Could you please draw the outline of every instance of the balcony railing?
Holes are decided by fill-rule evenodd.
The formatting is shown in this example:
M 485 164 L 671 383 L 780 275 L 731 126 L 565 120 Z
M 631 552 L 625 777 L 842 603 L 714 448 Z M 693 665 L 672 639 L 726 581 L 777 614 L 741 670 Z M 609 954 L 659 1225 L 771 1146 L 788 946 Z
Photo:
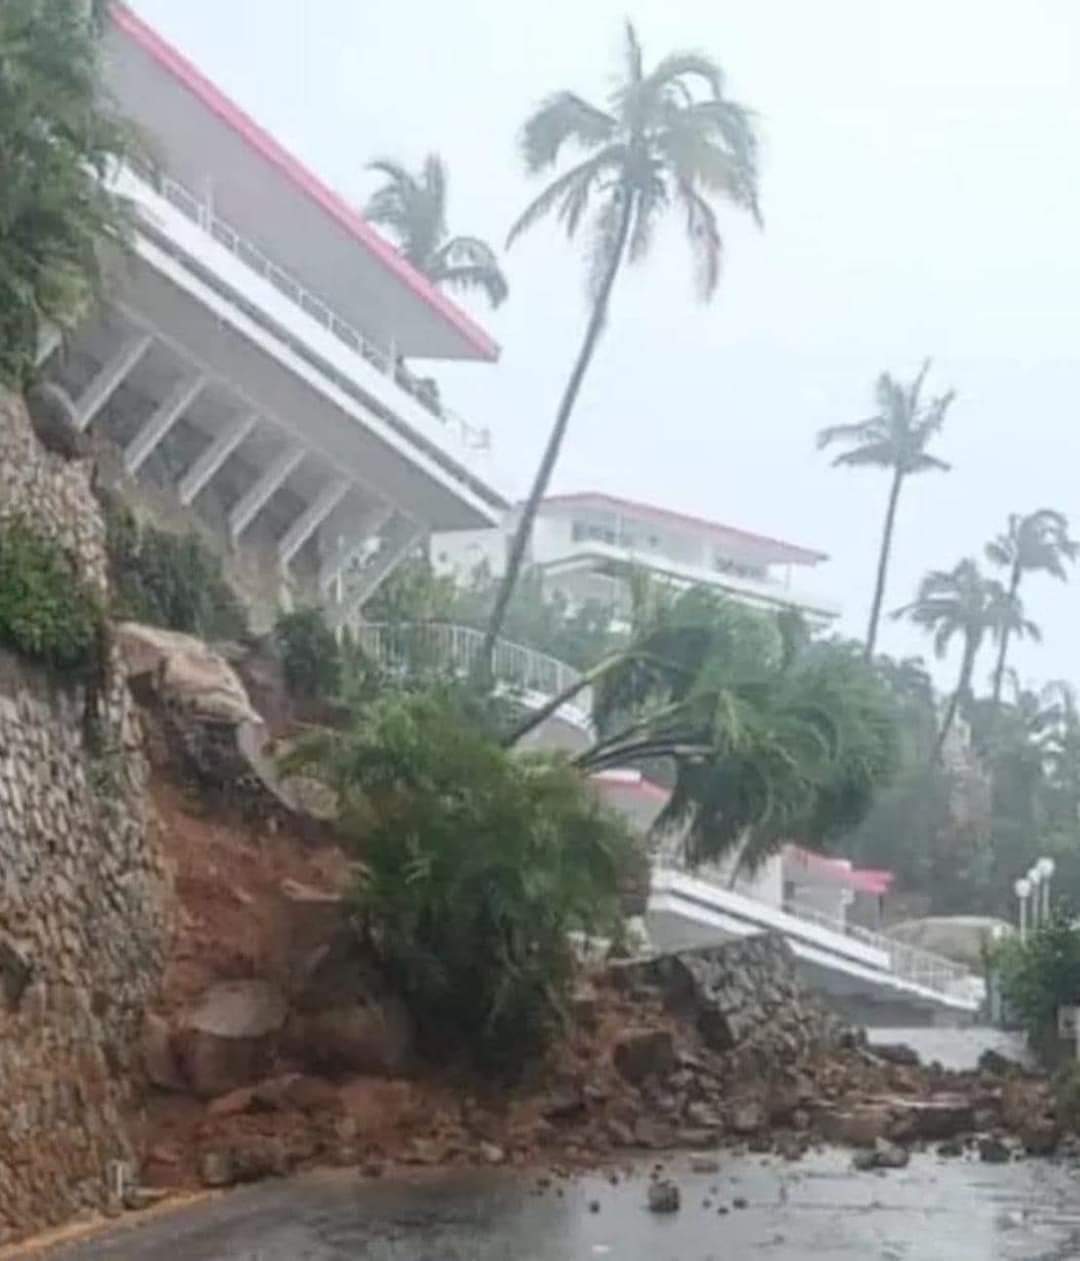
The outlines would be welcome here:
M 945 995 L 955 995 L 979 980 L 968 969 L 943 957 L 899 942 L 885 935 L 848 922 L 842 917 L 831 915 L 796 899 L 786 899 L 783 906 L 784 911 L 798 918 L 825 928 L 887 954 L 890 961 L 890 969 L 898 978 Z
M 160 172 L 139 164 L 131 168 L 136 176 L 151 187 L 172 206 L 255 273 L 270 283 L 283 295 L 351 350 L 380 372 L 390 377 L 431 415 L 456 432 L 466 449 L 488 451 L 491 445 L 490 431 L 470 424 L 442 403 L 434 380 L 415 376 L 385 347 L 378 345 L 332 308 L 326 301 L 309 290 L 286 269 L 269 257 L 264 251 L 218 215 L 183 184 Z
M 433 622 L 404 624 L 358 623 L 353 629 L 361 647 L 386 668 L 406 673 L 439 671 L 466 678 L 476 665 L 484 638 L 483 633 L 471 627 L 446 623 Z M 557 659 L 522 645 L 501 639 L 496 642 L 493 671 L 496 684 L 527 697 L 551 698 L 565 691 L 580 679 L 580 673 Z M 560 711 L 566 718 L 583 727 L 590 725 L 592 704 L 591 689 L 584 688 Z

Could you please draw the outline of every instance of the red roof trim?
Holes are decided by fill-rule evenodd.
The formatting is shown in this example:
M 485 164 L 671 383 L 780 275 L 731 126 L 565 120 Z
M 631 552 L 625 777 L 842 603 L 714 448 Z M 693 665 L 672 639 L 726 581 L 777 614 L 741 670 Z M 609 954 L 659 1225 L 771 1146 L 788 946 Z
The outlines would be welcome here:
M 193 64 L 128 7 L 114 0 L 110 12 L 115 24 L 254 149 L 316 203 L 420 299 L 462 335 L 479 356 L 492 362 L 499 357 L 499 348 L 496 342 L 404 259 L 396 249 L 343 200 L 209 80 Z
M 814 564 L 830 559 L 826 553 L 803 548 L 770 537 L 749 532 L 698 517 L 597 492 L 579 492 L 569 494 L 549 496 L 542 501 L 542 505 L 602 504 L 616 510 L 624 510 L 682 526 L 706 530 L 715 536 L 730 540 L 741 540 L 778 549 L 784 558 L 794 563 Z

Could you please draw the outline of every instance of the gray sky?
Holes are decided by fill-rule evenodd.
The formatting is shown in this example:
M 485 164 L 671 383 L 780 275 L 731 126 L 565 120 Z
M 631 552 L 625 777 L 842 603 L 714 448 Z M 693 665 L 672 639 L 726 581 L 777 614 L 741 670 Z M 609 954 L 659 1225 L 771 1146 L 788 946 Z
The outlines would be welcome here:
M 950 566 L 1003 526 L 1008 512 L 1053 505 L 1080 519 L 1080 11 L 1074 0 L 708 0 L 516 0 L 392 0 L 134 0 L 136 8 L 258 119 L 342 192 L 360 202 L 372 188 L 365 161 L 385 153 L 414 164 L 436 148 L 451 166 L 451 228 L 499 240 L 531 191 L 514 149 L 520 121 L 545 92 L 565 87 L 602 99 L 618 57 L 622 17 L 630 11 L 651 61 L 676 48 L 699 46 L 721 59 L 734 96 L 759 111 L 764 139 L 764 233 L 725 215 L 728 256 L 721 291 L 709 307 L 693 298 L 688 261 L 673 226 L 646 265 L 624 279 L 556 475 L 557 490 L 598 489 L 756 529 L 830 552 L 832 560 L 809 581 L 845 604 L 844 630 L 862 633 L 887 484 L 883 473 L 829 469 L 812 444 L 818 427 L 868 415 L 873 380 L 884 367 L 907 377 L 931 354 L 930 388 L 959 390 L 939 452 L 956 471 L 912 480 L 904 496 L 887 608 L 906 602 L 925 568 Z M 507 260 L 512 299 L 496 314 L 472 307 L 505 348 L 501 364 L 440 370 L 449 403 L 490 429 L 514 489 L 525 489 L 585 320 L 581 257 L 546 227 L 516 246 Z M 1073 641 L 1080 615 L 1080 575 L 1069 589 L 1039 577 L 1025 591 L 1029 612 L 1043 625 L 1045 644 L 1016 654 L 1025 678 L 1080 677 Z M 887 623 L 881 647 L 899 653 L 925 649 L 913 630 Z

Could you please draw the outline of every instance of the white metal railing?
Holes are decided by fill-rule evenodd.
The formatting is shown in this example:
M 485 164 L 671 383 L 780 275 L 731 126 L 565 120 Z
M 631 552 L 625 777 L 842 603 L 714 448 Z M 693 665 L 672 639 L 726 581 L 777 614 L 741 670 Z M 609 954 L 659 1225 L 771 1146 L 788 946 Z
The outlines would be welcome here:
M 135 162 L 131 168 L 136 177 L 148 184 L 175 208 L 253 271 L 273 285 L 277 290 L 349 348 L 382 373 L 393 378 L 397 384 L 433 416 L 458 434 L 464 446 L 472 450 L 487 451 L 491 446 L 490 430 L 470 424 L 442 403 L 434 380 L 415 377 L 388 349 L 373 342 L 256 245 L 215 213 L 212 208 L 172 177 Z
M 954 994 L 979 980 L 971 971 L 952 961 L 919 948 L 907 945 L 885 935 L 848 922 L 842 917 L 831 915 L 796 899 L 786 899 L 782 908 L 789 914 L 841 934 L 886 953 L 889 958 L 891 971 L 899 978 L 942 994 Z
M 353 629 L 359 643 L 377 662 L 391 669 L 414 672 L 435 668 L 459 676 L 467 676 L 476 665 L 484 637 L 483 633 L 471 627 L 441 622 L 394 624 L 360 622 Z M 498 685 L 545 700 L 558 696 L 580 680 L 580 672 L 551 656 L 519 644 L 499 638 L 494 651 L 493 674 Z M 562 709 L 566 716 L 583 725 L 591 723 L 592 689 L 585 687 Z

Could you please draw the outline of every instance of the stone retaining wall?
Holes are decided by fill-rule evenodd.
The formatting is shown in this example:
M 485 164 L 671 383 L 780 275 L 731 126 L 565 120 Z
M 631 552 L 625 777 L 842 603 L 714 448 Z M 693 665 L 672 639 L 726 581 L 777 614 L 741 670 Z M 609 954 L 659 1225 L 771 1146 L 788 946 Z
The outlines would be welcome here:
M 847 1028 L 799 978 L 794 954 L 781 934 L 765 933 L 715 946 L 684 951 L 622 966 L 623 984 L 659 988 L 667 1007 L 682 1019 L 694 1025 L 710 1049 L 731 1054 L 733 1068 L 755 1067 L 763 1071 L 779 1068 L 839 1044 Z
M 59 685 L 37 669 L 0 650 L 0 1245 L 106 1203 L 106 1164 L 131 1156 L 128 1112 L 140 1078 L 138 1051 L 142 1012 L 159 983 L 168 931 L 168 885 L 148 813 L 141 736 L 123 672 L 116 662 L 99 705 L 98 739 L 92 751 L 84 739 L 85 696 L 80 688 Z M 69 549 L 86 578 L 104 592 L 106 580 L 103 525 L 86 466 L 43 452 L 20 405 L 0 396 L 0 519 L 18 514 Z

